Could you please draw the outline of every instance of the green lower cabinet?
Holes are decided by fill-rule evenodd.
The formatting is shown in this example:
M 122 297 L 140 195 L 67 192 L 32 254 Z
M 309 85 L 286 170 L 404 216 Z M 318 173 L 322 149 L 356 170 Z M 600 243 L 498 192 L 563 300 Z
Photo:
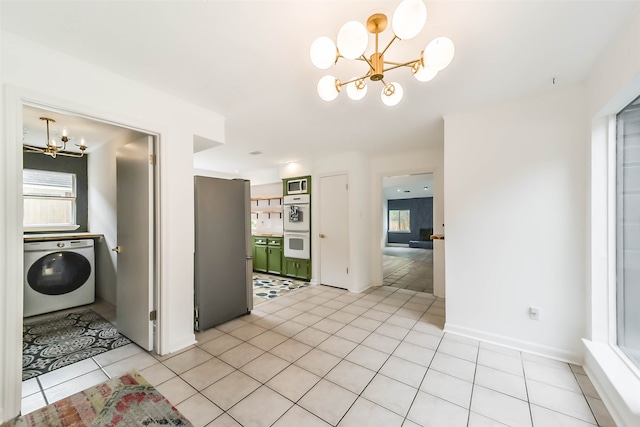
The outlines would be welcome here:
M 267 260 L 267 241 L 266 237 L 253 236 L 253 271 L 266 272 L 268 267 Z
M 282 247 L 268 247 L 267 268 L 268 272 L 272 274 L 278 274 L 278 275 L 282 273 Z
M 310 280 L 311 276 L 311 264 L 310 260 L 299 259 L 293 258 L 284 258 L 284 275 L 295 278 L 303 280 Z
M 271 237 L 253 236 L 253 271 L 262 272 L 280 275 L 282 272 L 283 261 L 282 252 L 283 237 Z
M 268 247 L 260 245 L 256 245 L 254 248 L 253 267 L 254 271 L 267 272 L 268 264 Z

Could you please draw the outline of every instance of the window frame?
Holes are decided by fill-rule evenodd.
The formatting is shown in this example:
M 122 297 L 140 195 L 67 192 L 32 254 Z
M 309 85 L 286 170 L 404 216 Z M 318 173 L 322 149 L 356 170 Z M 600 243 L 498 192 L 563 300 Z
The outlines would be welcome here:
M 411 234 L 411 209 L 389 209 L 388 212 L 388 225 L 387 223 L 388 232 L 390 233 Z M 406 212 L 408 216 L 408 229 L 404 230 L 391 230 L 391 216 L 392 212 L 398 212 L 398 227 L 400 227 L 400 217 L 402 212 Z
M 608 150 L 609 154 L 608 163 L 608 193 L 609 225 L 608 229 L 609 245 L 609 256 L 612 261 L 609 268 L 609 280 L 608 284 L 609 302 L 609 345 L 620 358 L 631 370 L 640 381 L 640 364 L 630 356 L 619 344 L 619 325 L 621 314 L 619 310 L 619 290 L 618 269 L 619 257 L 618 238 L 619 234 L 618 213 L 619 202 L 618 197 L 618 182 L 620 174 L 618 159 L 619 154 L 618 137 L 619 126 L 618 115 L 639 98 L 635 98 L 616 113 L 609 116 L 608 128 Z
M 41 232 L 64 231 L 71 231 L 76 230 L 81 226 L 78 224 L 77 211 L 78 194 L 77 183 L 77 174 L 70 172 L 66 172 L 25 168 L 23 172 L 29 170 L 54 174 L 70 175 L 72 182 L 72 196 L 62 196 L 35 194 L 26 194 L 24 176 L 22 181 L 23 209 L 23 230 L 26 232 Z M 32 224 L 28 225 L 24 223 L 27 209 L 25 202 L 28 200 L 60 200 L 72 202 L 71 212 L 72 218 L 70 223 L 54 223 Z

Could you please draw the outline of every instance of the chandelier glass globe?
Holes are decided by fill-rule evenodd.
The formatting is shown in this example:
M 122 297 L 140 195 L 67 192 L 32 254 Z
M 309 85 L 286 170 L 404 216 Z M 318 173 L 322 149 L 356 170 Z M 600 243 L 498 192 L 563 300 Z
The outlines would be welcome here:
M 349 98 L 356 101 L 362 99 L 366 95 L 367 91 L 367 85 L 364 79 L 360 79 L 353 81 L 347 84 L 347 94 Z M 356 77 L 352 78 L 356 79 Z
M 368 36 L 367 31 L 363 24 L 357 21 L 349 21 L 343 25 L 339 31 L 337 38 L 337 45 L 339 53 L 347 59 L 354 59 L 359 58 L 363 54 L 367 47 L 368 41 Z
M 310 50 L 310 55 L 312 63 L 319 69 L 326 69 L 335 64 L 337 57 L 337 49 L 335 44 L 329 37 L 321 36 L 316 39 L 312 44 Z
M 339 82 L 335 77 L 330 75 L 326 75 L 319 80 L 317 87 L 317 90 L 319 97 L 325 101 L 330 101 L 335 100 L 339 93 L 338 86 Z
M 438 73 L 438 71 L 434 69 L 429 69 L 425 68 L 421 65 L 419 65 L 415 70 L 413 74 L 416 79 L 421 82 L 427 82 L 433 79 Z
M 455 47 L 452 41 L 446 37 L 438 37 L 430 42 L 423 51 L 422 65 L 428 69 L 432 69 L 439 71 L 447 67 L 451 62 L 455 53 Z
M 392 28 L 395 35 L 402 40 L 408 40 L 418 35 L 422 30 L 425 24 L 427 16 L 427 10 L 423 0 L 403 0 L 398 6 L 395 11 L 392 18 Z
M 403 95 L 403 91 L 402 86 L 396 82 L 392 82 L 385 85 L 381 93 L 381 99 L 384 104 L 388 106 L 394 106 L 398 104 L 402 99 Z

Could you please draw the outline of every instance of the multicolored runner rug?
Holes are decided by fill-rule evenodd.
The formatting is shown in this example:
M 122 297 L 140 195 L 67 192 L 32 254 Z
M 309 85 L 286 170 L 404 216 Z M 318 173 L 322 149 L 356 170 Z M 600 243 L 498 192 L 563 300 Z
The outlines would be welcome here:
M 152 386 L 136 371 L 132 371 L 122 377 L 113 379 L 68 397 L 10 422 L 4 424 L 0 427 L 96 427 L 163 426 L 193 426 L 190 422 L 161 394 Z
M 282 277 L 263 274 L 254 274 L 253 279 L 253 283 L 254 305 L 258 304 L 285 294 L 293 290 L 311 285 L 307 282 Z
M 114 325 L 110 323 L 92 310 L 87 309 L 77 312 L 55 315 L 51 317 L 40 318 L 34 321 L 25 321 L 23 325 L 23 381 L 36 377 L 40 375 L 131 343 L 128 339 L 118 333 Z

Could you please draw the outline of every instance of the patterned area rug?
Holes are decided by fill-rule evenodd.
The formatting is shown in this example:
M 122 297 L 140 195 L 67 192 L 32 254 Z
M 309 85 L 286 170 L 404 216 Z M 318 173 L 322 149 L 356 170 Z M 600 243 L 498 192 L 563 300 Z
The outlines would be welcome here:
M 56 315 L 32 321 L 25 321 L 23 327 L 23 381 L 36 377 L 40 375 L 131 343 L 128 339 L 118 333 L 114 326 L 92 310 L 84 310 L 77 312 Z
M 293 290 L 305 287 L 311 284 L 307 282 L 263 274 L 258 275 L 254 273 L 253 282 L 254 305 L 285 294 Z
M 113 379 L 68 397 L 10 422 L 3 424 L 2 427 L 80 427 L 89 426 L 93 427 L 156 426 L 193 426 L 190 422 L 161 394 L 134 370 L 121 377 Z

